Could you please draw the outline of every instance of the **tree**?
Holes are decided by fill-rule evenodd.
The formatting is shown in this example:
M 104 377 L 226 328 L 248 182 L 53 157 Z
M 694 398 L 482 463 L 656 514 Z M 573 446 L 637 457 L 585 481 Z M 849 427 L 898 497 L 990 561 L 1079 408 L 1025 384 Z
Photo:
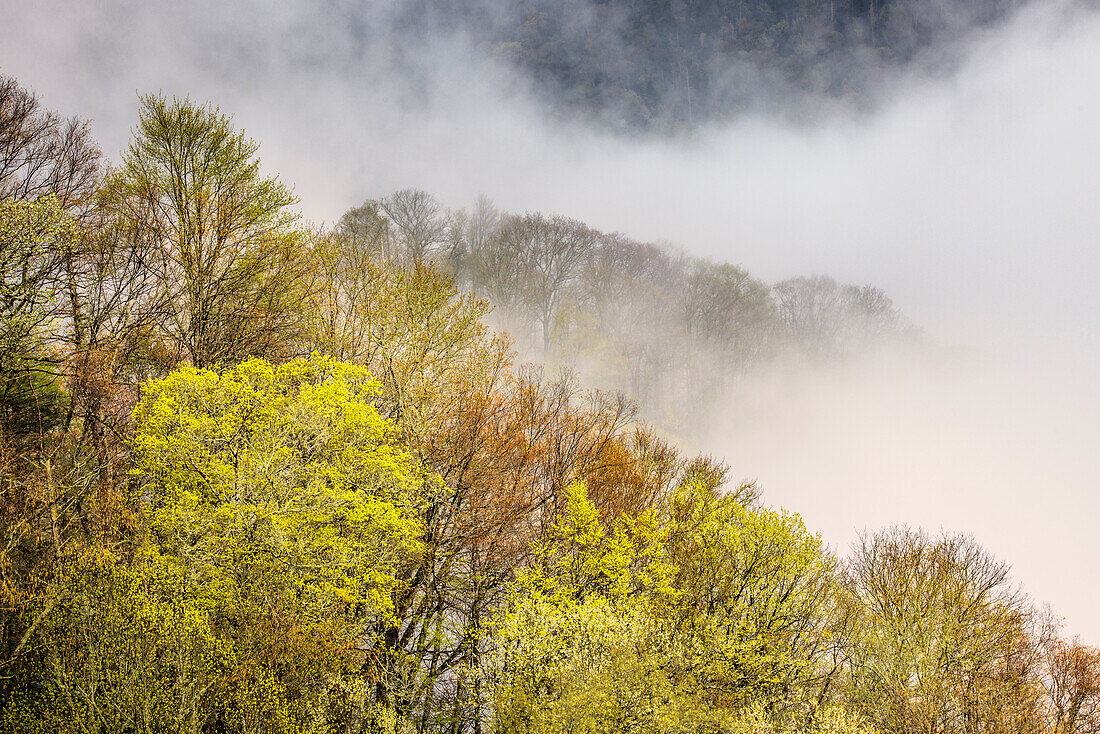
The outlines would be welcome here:
M 68 242 L 77 236 L 78 224 L 64 211 L 57 197 L 50 195 L 34 201 L 0 200 L 0 434 L 10 431 L 17 435 L 47 428 L 58 419 L 60 404 L 56 380 L 63 357 L 56 349 L 55 324 L 62 316 L 64 278 L 61 271 L 59 254 Z
M 539 326 L 543 353 L 549 350 L 554 318 L 568 289 L 578 277 L 585 259 L 596 245 L 597 233 L 578 221 L 560 217 L 548 218 L 538 214 L 505 217 L 490 242 L 473 253 L 474 282 L 497 304 L 514 311 L 522 311 Z
M 906 329 L 891 300 L 881 290 L 871 286 L 841 285 L 828 276 L 790 278 L 775 285 L 774 292 L 781 318 L 789 336 L 798 345 L 820 355 L 843 353 L 853 348 L 872 346 L 890 337 L 904 335 Z
M 59 394 L 67 347 L 79 326 L 77 272 L 82 266 L 93 193 L 98 181 L 100 151 L 91 140 L 87 123 L 74 117 L 67 120 L 42 108 L 37 98 L 11 78 L 0 74 L 0 412 L 6 414 L 0 420 L 20 433 L 34 425 L 45 427 L 64 410 Z
M 346 238 L 365 254 L 376 252 L 381 259 L 393 258 L 391 223 L 385 216 L 382 206 L 379 202 L 368 200 L 361 205 L 348 210 L 339 220 L 335 229 L 337 233 Z
M 683 483 L 670 499 L 668 548 L 670 561 L 679 569 L 673 583 L 679 594 L 674 619 L 693 675 L 707 692 L 708 705 L 736 710 L 758 699 L 766 701 L 771 712 L 805 716 L 814 712 L 820 695 L 836 671 L 833 656 L 834 627 L 831 601 L 835 583 L 835 563 L 823 548 L 821 538 L 807 531 L 799 516 L 749 505 L 756 496 L 751 484 L 734 493 L 722 493 L 715 483 L 696 480 Z
M 461 248 L 457 248 L 452 245 L 450 258 L 452 270 L 456 276 L 456 280 L 464 287 L 473 288 L 470 256 L 484 248 L 496 232 L 501 220 L 501 213 L 487 196 L 479 195 L 469 213 L 463 213 L 462 217 L 453 221 L 452 226 L 461 223 L 463 229 L 461 233 L 463 244 Z
M 1094 734 L 1100 731 L 1100 649 L 1084 645 L 1078 639 L 1068 640 L 1052 634 L 1043 643 L 1040 678 L 1049 713 L 1051 727 L 1054 734 Z
M 508 360 L 506 343 L 491 336 L 483 321 L 491 306 L 469 294 L 459 294 L 451 278 L 430 261 L 402 264 L 383 259 L 371 241 L 343 232 L 320 236 L 312 253 L 320 282 L 309 298 L 309 348 L 365 366 L 384 379 L 380 405 L 386 416 L 406 431 L 411 445 L 417 445 L 417 438 L 438 428 L 454 398 L 447 395 L 461 385 L 479 385 Z
M 478 195 L 468 220 L 468 237 L 471 249 L 476 250 L 482 247 L 492 237 L 500 223 L 501 215 L 497 208 L 486 195 Z
M 474 291 L 492 303 L 500 316 L 507 331 L 515 337 L 523 339 L 530 327 L 524 301 L 524 288 L 527 276 L 523 238 L 513 235 L 516 228 L 516 217 L 509 216 L 503 220 L 500 227 L 488 239 L 478 246 L 472 247 L 467 263 L 470 278 Z
M 148 94 L 142 98 L 136 137 L 119 167 L 107 175 L 100 203 L 112 220 L 149 242 L 157 257 L 148 266 L 154 267 L 168 304 L 157 326 L 166 339 L 170 366 L 183 359 L 197 366 L 236 362 L 249 355 L 278 356 L 294 349 L 307 287 L 308 267 L 304 252 L 307 239 L 291 206 L 298 200 L 278 179 L 260 174 L 257 143 L 232 129 L 231 120 L 214 108 Z
M 580 277 L 578 299 L 584 308 L 595 315 L 604 338 L 613 342 L 625 362 L 629 380 L 619 387 L 637 399 L 654 416 L 670 417 L 659 412 L 666 400 L 671 404 L 682 403 L 676 384 L 678 375 L 672 375 L 671 363 L 680 353 L 689 353 L 690 347 L 683 346 L 682 324 L 677 319 L 676 301 L 680 295 L 678 285 L 683 282 L 683 262 L 658 247 L 635 242 L 619 235 L 608 235 L 600 238 Z
M 534 546 L 535 562 L 521 571 L 496 622 L 489 675 L 493 690 L 496 732 L 681 732 L 874 734 L 863 718 L 833 705 L 816 706 L 806 717 L 790 716 L 793 679 L 785 669 L 806 651 L 797 636 L 783 626 L 804 601 L 798 568 L 812 568 L 819 546 L 803 558 L 801 545 L 816 546 L 813 536 L 790 537 L 795 525 L 788 516 L 785 529 L 778 530 L 775 514 L 755 510 L 759 525 L 737 530 L 729 520 L 743 495 L 718 500 L 700 473 L 685 476 L 676 495 L 674 517 L 664 522 L 653 510 L 603 519 L 579 483 L 568 488 L 566 504 L 544 538 Z M 708 565 L 745 541 L 721 543 L 687 568 L 678 568 L 669 544 L 705 544 L 724 528 L 726 535 L 745 533 L 776 556 L 785 554 L 794 578 L 771 564 L 739 553 L 734 565 L 745 562 L 740 573 L 730 573 L 728 564 L 711 571 Z M 756 582 L 739 582 L 743 597 L 736 611 L 728 594 L 739 583 L 731 579 L 755 574 Z M 691 621 L 681 624 L 682 610 L 690 610 Z M 771 667 L 760 667 L 766 647 Z M 717 597 L 703 598 L 699 591 L 705 587 Z M 732 680 L 737 676 L 756 677 L 750 682 Z M 722 517 L 706 516 L 721 507 Z M 775 618 L 769 631 L 760 626 Z
M 396 237 L 402 248 L 402 255 L 405 262 L 409 264 L 424 260 L 433 254 L 438 246 L 446 240 L 448 225 L 447 219 L 439 203 L 430 195 L 418 189 L 403 189 L 382 200 L 381 206 L 394 227 Z
M 638 517 L 622 516 L 605 524 L 581 483 L 569 486 L 564 507 L 543 541 L 535 546 L 536 564 L 522 571 L 505 608 L 496 622 L 492 671 L 495 729 L 501 732 L 662 731 L 674 724 L 688 725 L 688 720 L 708 718 L 667 673 L 679 652 L 659 621 L 657 610 L 675 594 L 670 582 L 674 568 L 666 563 L 656 516 L 652 511 Z
M 66 693 L 58 711 L 70 716 L 116 726 L 134 726 L 143 731 L 282 731 L 321 721 L 344 725 L 366 716 L 363 646 L 371 629 L 388 612 L 397 568 L 419 552 L 418 499 L 435 480 L 391 442 L 390 427 L 371 404 L 380 387 L 365 369 L 314 356 L 275 367 L 257 358 L 220 372 L 184 367 L 160 381 L 148 383 L 134 415 L 135 474 L 145 479 L 147 535 L 129 558 L 109 552 L 94 565 L 71 569 L 82 581 L 68 608 L 73 612 L 54 619 L 46 641 L 52 675 Z
M 74 117 L 66 120 L 54 113 L 42 110 L 39 101 L 33 94 L 19 86 L 15 79 L 0 74 L 0 200 L 33 200 L 45 195 L 54 195 L 64 210 L 88 205 L 97 182 L 100 152 L 91 139 L 87 122 Z
M 976 732 L 989 713 L 982 704 L 1019 682 L 1002 674 L 1028 624 L 1030 612 L 1022 595 L 1010 583 L 1008 567 L 967 536 L 945 535 L 934 539 L 902 526 L 864 536 L 854 548 L 844 574 L 857 622 L 848 653 L 852 678 L 851 701 L 885 732 Z
M 761 352 L 775 324 L 775 308 L 766 284 L 751 277 L 742 267 L 695 260 L 685 274 L 679 305 L 684 330 L 702 344 L 713 347 L 720 355 L 746 363 Z
M 792 278 L 777 284 L 774 289 L 780 315 L 788 332 L 797 343 L 820 353 L 829 353 L 838 346 L 843 325 L 843 312 L 841 288 L 834 279 L 824 276 L 808 278 Z

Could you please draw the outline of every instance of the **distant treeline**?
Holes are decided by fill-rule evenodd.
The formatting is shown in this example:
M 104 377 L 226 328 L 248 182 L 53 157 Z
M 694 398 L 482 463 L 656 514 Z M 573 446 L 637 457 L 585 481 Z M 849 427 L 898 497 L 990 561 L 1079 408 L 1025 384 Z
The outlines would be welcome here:
M 899 314 L 886 294 L 872 286 L 841 285 L 828 276 L 797 277 L 768 286 L 738 266 L 692 257 L 615 234 L 606 234 L 573 219 L 534 213 L 518 215 L 500 212 L 483 196 L 470 208 L 450 212 L 428 193 L 410 188 L 351 209 L 340 219 L 335 232 L 392 263 L 410 263 L 430 258 L 454 276 L 458 285 L 487 299 L 496 309 L 489 320 L 515 338 L 520 354 L 551 367 L 573 370 L 585 385 L 622 392 L 639 402 L 646 417 L 677 433 L 706 426 L 719 396 L 753 369 L 790 355 L 819 360 L 850 356 L 887 343 L 913 339 L 917 332 Z
M 972 538 L 897 527 L 865 534 L 847 556 L 834 555 L 797 515 L 765 506 L 753 485 L 729 483 L 724 464 L 682 452 L 638 420 L 632 400 L 513 364 L 512 342 L 488 327 L 491 305 L 465 288 L 492 295 L 520 337 L 545 353 L 608 354 L 594 374 L 650 385 L 652 372 L 627 360 L 670 360 L 685 375 L 694 367 L 674 349 L 700 349 L 694 359 L 750 363 L 779 342 L 828 354 L 898 325 L 881 293 L 810 278 L 768 288 L 736 268 L 688 259 L 541 215 L 498 216 L 486 202 L 446 217 L 429 197 L 410 190 L 352 210 L 333 231 L 304 224 L 288 186 L 259 169 L 258 147 L 215 108 L 155 95 L 142 97 L 133 140 L 117 165 L 105 166 L 84 122 L 50 113 L 12 79 L 0 76 L 0 732 L 35 734 L 573 734 L 1082 734 L 1100 731 L 1100 650 L 1061 635 L 1056 617 L 1033 606 L 1001 563 Z M 690 332 L 682 341 L 645 341 L 662 328 Z M 640 333 L 637 355 L 619 341 L 619 329 Z
M 883 72 L 921 60 L 931 69 L 948 67 L 958 44 L 970 38 L 975 30 L 1004 19 L 1027 0 L 465 0 L 455 3 L 420 0 L 409 5 L 403 22 L 416 27 L 467 28 L 486 51 L 513 64 L 547 94 L 558 110 L 593 116 L 621 130 L 675 131 L 745 111 L 771 110 L 809 114 L 830 99 L 860 105 L 874 98 L 885 78 Z

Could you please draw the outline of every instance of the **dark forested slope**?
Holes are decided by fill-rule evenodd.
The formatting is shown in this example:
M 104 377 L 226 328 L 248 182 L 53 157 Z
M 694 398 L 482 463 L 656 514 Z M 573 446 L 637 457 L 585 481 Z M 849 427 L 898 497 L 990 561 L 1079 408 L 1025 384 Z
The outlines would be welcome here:
M 804 115 L 835 99 L 858 105 L 874 97 L 889 72 L 915 63 L 950 65 L 951 51 L 981 28 L 1005 18 L 1027 0 L 514 0 L 464 0 L 455 3 L 421 0 L 408 6 L 402 22 L 419 28 L 426 24 L 469 29 L 486 51 L 513 64 L 547 94 L 555 111 L 595 116 L 616 128 L 671 131 L 747 110 L 780 110 Z

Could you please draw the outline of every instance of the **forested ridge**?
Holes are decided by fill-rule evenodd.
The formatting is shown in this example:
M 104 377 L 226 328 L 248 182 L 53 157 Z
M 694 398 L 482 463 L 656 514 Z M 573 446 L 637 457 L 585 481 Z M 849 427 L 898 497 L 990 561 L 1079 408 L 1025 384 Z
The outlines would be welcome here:
M 692 258 L 553 214 L 500 212 L 486 199 L 450 212 L 428 194 L 411 188 L 353 208 L 331 229 L 305 223 L 289 186 L 260 168 L 259 147 L 218 110 L 184 99 L 143 96 L 130 148 L 106 166 L 85 122 L 52 114 L 13 78 L 0 79 L 0 732 L 795 732 L 841 734 L 1100 732 L 1100 651 L 1062 634 L 1057 617 L 1025 596 L 1002 563 L 971 537 L 896 527 L 866 532 L 851 550 L 838 556 L 795 513 L 774 508 L 719 461 L 678 449 L 711 395 L 782 353 L 827 360 L 917 335 L 879 289 L 813 276 L 768 285 L 736 266 Z
M 677 132 L 746 112 L 782 112 L 805 118 L 838 103 L 858 109 L 877 100 L 899 72 L 915 66 L 928 72 L 950 68 L 962 43 L 1026 5 L 1024 0 L 465 0 L 456 3 L 417 0 L 399 15 L 401 26 L 421 29 L 426 26 L 466 29 L 487 53 L 519 70 L 558 112 L 594 118 L 621 131 Z
M 572 218 L 535 213 L 512 214 L 500 211 L 483 195 L 469 208 L 449 211 L 427 192 L 408 188 L 350 209 L 335 225 L 337 235 L 389 262 L 432 261 L 454 278 L 457 290 L 474 292 L 494 306 L 486 320 L 512 337 L 517 353 L 556 372 L 567 370 L 587 386 L 626 394 L 638 403 L 643 416 L 675 435 L 690 439 L 710 425 L 715 395 L 735 388 L 745 376 L 790 357 L 827 362 L 867 352 L 887 344 L 919 343 L 919 331 L 900 314 L 886 294 L 875 286 L 842 284 L 825 275 L 790 278 L 774 284 L 765 283 L 739 266 L 693 257 L 619 234 L 602 232 Z

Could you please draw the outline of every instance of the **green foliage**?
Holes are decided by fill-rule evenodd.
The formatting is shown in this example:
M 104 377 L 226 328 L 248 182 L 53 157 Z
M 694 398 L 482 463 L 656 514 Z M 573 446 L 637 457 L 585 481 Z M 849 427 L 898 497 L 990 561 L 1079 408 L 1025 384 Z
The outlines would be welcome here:
M 654 598 L 670 598 L 675 593 L 670 584 L 675 569 L 666 562 L 661 529 L 655 511 L 648 511 L 637 517 L 620 516 L 607 528 L 582 483 L 574 483 L 565 490 L 566 505 L 561 516 L 551 528 L 548 539 L 536 545 L 535 552 L 540 563 L 523 571 L 519 577 L 522 585 L 540 588 L 541 592 L 583 599 L 591 595 L 599 595 L 612 600 L 625 600 L 640 594 L 650 595 Z
M 717 489 L 689 482 L 679 488 L 671 500 L 669 554 L 678 569 L 675 585 L 680 594 L 677 613 L 680 632 L 696 660 L 696 669 L 716 705 L 735 706 L 759 696 L 769 696 L 787 706 L 799 706 L 803 696 L 811 695 L 827 673 L 826 660 L 831 655 L 832 593 L 835 586 L 834 563 L 823 549 L 820 536 L 807 531 L 799 515 L 757 507 L 748 507 Z
M 322 731 L 363 717 L 369 706 L 363 644 L 391 612 L 396 567 L 420 552 L 417 505 L 426 485 L 437 481 L 390 441 L 390 427 L 371 404 L 381 388 L 365 369 L 315 356 L 276 367 L 258 358 L 219 372 L 186 367 L 146 386 L 134 415 L 133 474 L 142 481 L 147 534 L 129 554 L 106 550 L 68 568 L 64 602 L 42 629 L 48 709 L 75 731 L 196 732 L 215 725 L 230 731 Z
M 637 519 L 622 518 L 606 527 L 581 484 L 574 484 L 567 492 L 566 507 L 545 541 L 535 548 L 540 563 L 520 573 L 507 607 L 495 626 L 494 693 L 495 727 L 500 732 L 555 732 L 666 731 L 670 723 L 692 712 L 689 702 L 666 671 L 678 653 L 656 611 L 674 594 L 668 583 L 673 569 L 665 562 L 662 542 L 652 513 Z
M 50 674 L 47 687 L 51 701 L 37 730 L 177 732 L 191 731 L 218 691 L 211 685 L 232 668 L 234 653 L 233 641 L 218 639 L 211 626 L 222 600 L 219 589 L 192 585 L 185 570 L 149 547 L 129 563 L 108 553 L 89 563 L 74 564 L 66 581 L 67 597 L 43 629 L 44 659 Z
M 51 427 L 60 406 L 60 397 L 57 382 L 59 356 L 50 340 L 60 314 L 61 281 L 59 255 L 79 234 L 79 225 L 64 210 L 56 197 L 49 195 L 33 200 L 0 200 L 0 427 L 17 435 L 36 429 Z
M 260 173 L 257 143 L 232 127 L 231 120 L 214 108 L 149 94 L 141 98 L 140 118 L 135 137 L 120 166 L 108 173 L 100 195 L 100 206 L 116 224 L 121 236 L 148 244 L 150 266 L 161 281 L 163 309 L 156 323 L 173 358 L 201 366 L 233 362 L 248 356 L 282 355 L 295 338 L 310 285 L 304 254 L 307 237 L 291 207 L 298 200 L 281 181 Z
M 859 715 L 851 713 L 839 705 L 827 705 L 822 707 L 807 719 L 793 720 L 777 717 L 771 707 L 763 700 L 754 703 L 742 710 L 730 723 L 728 731 L 732 734 L 879 734 L 878 730 Z
M 520 573 L 508 605 L 496 626 L 495 701 L 498 731 L 549 732 L 819 732 L 871 732 L 839 708 L 819 706 L 817 682 L 832 561 L 823 553 L 819 537 L 807 533 L 797 515 L 746 506 L 698 482 L 688 481 L 677 490 L 664 528 L 650 512 L 637 519 L 619 518 L 609 526 L 602 521 L 580 484 L 569 489 L 565 510 L 535 551 L 540 563 Z
M 264 605 L 276 610 L 283 603 L 302 606 L 318 619 L 349 603 L 385 612 L 394 579 L 389 570 L 416 550 L 417 524 L 409 514 L 424 483 L 429 480 L 405 453 L 388 443 L 387 425 L 371 403 L 382 388 L 365 369 L 315 356 L 276 367 L 254 358 L 221 373 L 184 367 L 163 380 L 147 385 L 134 415 L 136 429 L 133 441 L 136 472 L 148 480 L 150 529 L 164 551 L 181 557 L 202 583 L 232 582 L 262 596 Z

